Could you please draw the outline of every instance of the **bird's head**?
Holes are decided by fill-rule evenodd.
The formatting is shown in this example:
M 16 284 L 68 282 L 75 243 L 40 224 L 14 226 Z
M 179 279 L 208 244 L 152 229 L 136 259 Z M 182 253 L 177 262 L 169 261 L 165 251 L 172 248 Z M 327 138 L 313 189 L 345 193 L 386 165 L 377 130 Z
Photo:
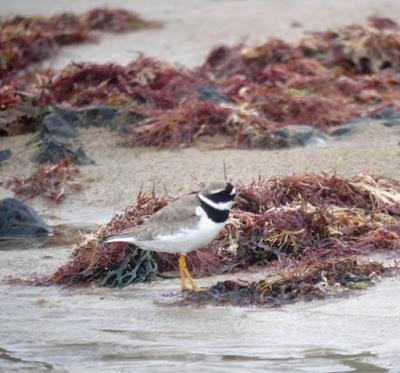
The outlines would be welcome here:
M 233 185 L 229 182 L 213 182 L 208 185 L 200 190 L 199 195 L 200 200 L 201 200 L 208 205 L 218 210 L 229 210 L 235 202 L 236 191 Z

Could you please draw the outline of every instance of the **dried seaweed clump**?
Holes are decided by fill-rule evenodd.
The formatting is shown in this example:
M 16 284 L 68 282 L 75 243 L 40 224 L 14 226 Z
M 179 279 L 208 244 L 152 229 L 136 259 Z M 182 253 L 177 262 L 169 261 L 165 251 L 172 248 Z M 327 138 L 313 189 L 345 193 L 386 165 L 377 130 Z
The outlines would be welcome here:
M 90 236 L 82 236 L 74 249 L 73 258 L 50 277 L 48 281 L 52 283 L 71 285 L 83 285 L 94 281 L 101 282 L 105 285 L 109 286 L 111 281 L 116 280 L 115 284 L 122 284 L 126 275 L 132 268 L 136 270 L 135 263 L 132 263 L 132 258 L 138 257 L 142 258 L 136 248 L 124 243 L 116 243 L 104 244 L 101 242 L 106 236 L 117 232 L 130 226 L 141 224 L 145 218 L 150 216 L 168 203 L 170 199 L 163 197 L 157 197 L 154 193 L 147 195 L 140 193 L 137 197 L 134 205 L 127 208 L 123 214 L 115 216 L 109 223 L 101 228 L 96 235 Z M 122 269 L 118 278 L 111 279 L 110 274 Z M 149 263 L 149 267 L 153 268 L 155 266 Z
M 209 55 L 201 69 L 212 75 L 217 79 L 225 79 L 235 77 L 244 76 L 254 82 L 261 82 L 270 75 L 284 78 L 283 74 L 286 66 L 290 70 L 300 62 L 313 62 L 317 72 L 305 66 L 297 66 L 296 72 L 306 76 L 318 75 L 321 71 L 318 64 L 330 69 L 339 65 L 344 71 L 337 72 L 369 74 L 374 73 L 390 68 L 398 68 L 400 64 L 400 27 L 393 19 L 370 16 L 368 20 L 368 26 L 356 25 L 351 25 L 335 30 L 330 30 L 323 32 L 308 33 L 298 44 L 290 44 L 280 39 L 271 38 L 264 43 L 250 49 L 243 44 L 229 47 L 223 45 L 215 48 Z M 276 71 L 268 69 L 276 66 Z
M 96 8 L 81 15 L 76 15 L 72 13 L 63 13 L 48 17 L 26 17 L 18 16 L 0 21 L 0 50 L 1 54 L 0 69 L 0 79 L 33 63 L 38 62 L 53 55 L 59 47 L 73 43 L 79 43 L 84 41 L 93 40 L 91 30 L 100 30 L 116 32 L 122 32 L 134 30 L 141 28 L 159 26 L 159 23 L 144 20 L 136 14 L 125 10 Z
M 145 109 L 165 109 L 176 107 L 182 98 L 187 96 L 193 91 L 190 87 L 199 82 L 199 78 L 197 78 L 189 71 L 165 62 L 141 56 L 126 66 L 114 64 L 96 64 L 82 63 L 69 65 L 52 80 L 45 91 L 37 98 L 41 104 L 54 104 L 65 103 L 75 106 L 83 106 L 91 104 L 108 104 L 117 105 L 128 103 L 136 107 L 141 106 Z
M 283 270 L 277 275 L 272 275 L 263 280 L 255 282 L 244 282 L 230 281 L 220 282 L 201 292 L 189 292 L 180 303 L 184 305 L 193 304 L 233 305 L 237 306 L 260 305 L 276 307 L 300 301 L 309 301 L 347 294 L 352 290 L 362 290 L 371 286 L 382 277 L 392 276 L 398 268 L 394 267 L 385 267 L 381 264 L 374 262 L 362 263 L 350 258 L 338 260 L 304 263 L 293 269 Z
M 313 33 L 310 38 L 305 38 L 302 45 L 305 53 L 315 55 L 328 66 L 332 66 L 339 65 L 346 69 L 354 70 L 363 74 L 377 73 L 382 70 L 390 68 L 398 69 L 400 66 L 400 29 L 398 24 L 390 18 L 384 18 L 376 16 L 372 16 L 368 18 L 368 26 L 352 25 L 342 28 L 337 31 L 330 31 L 318 33 Z
M 36 99 L 41 105 L 52 104 L 66 104 L 80 107 L 95 104 L 125 105 L 144 118 L 133 126 L 124 128 L 123 134 L 125 143 L 132 145 L 141 145 L 173 148 L 193 144 L 199 137 L 220 135 L 230 137 L 230 144 L 237 146 L 247 146 L 252 144 L 257 134 L 264 132 L 268 127 L 273 130 L 277 126 L 254 110 L 249 109 L 246 103 L 236 104 L 223 95 L 219 90 L 207 77 L 175 65 L 141 56 L 126 66 L 111 64 L 74 64 L 68 66 L 52 80 Z
M 350 26 L 334 31 L 310 34 L 297 44 L 290 44 L 274 37 L 261 45 L 251 49 L 242 44 L 231 47 L 219 46 L 212 51 L 204 64 L 193 72 L 194 79 L 212 88 L 218 94 L 209 100 L 208 111 L 213 114 L 210 126 L 210 117 L 198 115 L 204 106 L 201 98 L 192 94 L 196 87 L 190 86 L 174 104 L 164 106 L 162 111 L 151 111 L 146 114 L 147 119 L 123 135 L 130 137 L 127 144 L 163 147 L 176 147 L 193 144 L 201 136 L 219 136 L 223 144 L 236 147 L 256 147 L 268 144 L 274 130 L 285 125 L 296 124 L 310 125 L 325 130 L 329 127 L 369 116 L 381 108 L 395 106 L 400 96 L 400 86 L 398 82 L 397 69 L 400 65 L 400 29 L 394 21 L 384 18 L 370 17 L 368 26 Z M 167 96 L 168 88 L 159 92 L 159 97 Z M 226 116 L 216 114 L 222 111 L 229 111 L 228 122 Z M 214 97 L 223 97 L 222 101 Z M 142 92 L 147 92 L 144 86 Z
M 122 9 L 96 8 L 89 11 L 82 16 L 81 17 L 81 22 L 90 30 L 98 30 L 118 33 L 136 30 L 140 29 L 158 27 L 162 25 L 162 23 L 155 21 L 144 20 L 137 14 L 133 12 Z
M 16 106 L 21 103 L 22 99 L 18 96 L 14 87 L 8 85 L 4 85 L 0 87 L 0 110 L 3 110 Z
M 349 26 L 338 30 L 310 34 L 297 44 L 290 44 L 278 39 L 270 39 L 265 43 L 251 49 L 242 44 L 233 47 L 219 46 L 213 50 L 198 71 L 212 79 L 222 93 L 238 104 L 244 102 L 266 119 L 280 125 L 297 123 L 308 124 L 324 129 L 356 118 L 368 116 L 377 107 L 390 106 L 392 102 L 400 97 L 400 88 L 396 79 L 397 70 L 400 65 L 400 29 L 392 19 L 369 17 L 369 26 Z
M 17 105 L 22 96 L 19 92 L 28 93 L 37 106 L 61 104 L 78 107 L 90 105 L 124 105 L 141 117 L 134 124 L 125 126 L 121 132 L 126 144 L 172 148 L 197 144 L 200 137 L 222 146 L 245 147 L 249 148 L 273 146 L 275 129 L 292 124 L 313 126 L 326 131 L 328 127 L 371 116 L 383 108 L 399 108 L 400 88 L 397 71 L 400 66 L 400 28 L 392 19 L 370 16 L 368 26 L 348 26 L 337 30 L 310 34 L 298 43 L 292 44 L 273 38 L 254 48 L 248 48 L 243 43 L 232 47 L 220 46 L 212 51 L 202 66 L 192 71 L 166 62 L 140 56 L 127 65 L 78 63 L 70 65 L 57 74 L 39 74 L 36 83 L 6 80 L 10 88 L 0 93 L 0 108 L 8 108 Z M 74 41 L 79 35 L 64 35 L 75 21 L 84 25 L 84 30 L 101 29 L 109 27 L 113 30 L 124 30 L 134 19 L 124 12 L 100 9 L 91 11 L 77 20 L 70 15 L 62 19 L 66 25 L 57 38 L 63 43 Z M 43 27 L 42 21 L 34 21 Z
M 107 287 L 123 287 L 132 283 L 141 282 L 151 279 L 155 274 L 176 269 L 177 257 L 173 255 L 147 252 L 125 243 L 101 243 L 104 238 L 128 227 L 140 224 L 147 218 L 172 201 L 169 197 L 158 197 L 153 193 L 147 194 L 139 193 L 134 204 L 127 208 L 123 214 L 115 216 L 108 224 L 100 228 L 96 235 L 82 236 L 74 249 L 73 259 L 61 267 L 45 281 L 46 284 L 83 285 L 95 282 Z M 215 261 L 221 260 L 217 253 L 208 251 L 207 253 L 197 252 L 190 253 L 188 257 L 188 265 L 197 272 L 205 273 L 215 266 Z
M 231 112 L 229 108 L 219 106 L 211 102 L 194 102 L 177 109 L 161 112 L 150 119 L 141 123 L 129 131 L 130 137 L 128 143 L 135 145 L 155 146 L 160 148 L 165 147 L 176 147 L 188 145 L 192 143 L 198 138 L 205 135 L 213 136 L 216 132 L 222 134 L 229 135 L 233 134 L 230 118 Z
M 96 8 L 81 15 L 76 15 L 72 13 L 64 13 L 48 17 L 17 17 L 6 19 L 0 22 L 0 96 L 0 115 L 0 135 L 16 135 L 32 131 L 36 128 L 32 124 L 36 119 L 26 112 L 26 105 L 33 105 L 36 109 L 52 103 L 58 103 L 66 100 L 68 105 L 74 105 L 79 106 L 91 103 L 103 103 L 118 104 L 127 101 L 128 95 L 121 99 L 121 94 L 126 94 L 123 78 L 119 80 L 116 76 L 121 69 L 114 69 L 110 64 L 103 68 L 92 65 L 84 66 L 80 72 L 76 74 L 77 67 L 68 69 L 57 79 L 57 74 L 50 69 L 31 69 L 21 74 L 20 70 L 31 64 L 41 61 L 55 54 L 61 46 L 88 41 L 95 41 L 96 37 L 91 30 L 99 30 L 113 32 L 123 32 L 152 27 L 160 27 L 161 23 L 145 20 L 134 13 L 119 9 Z M 73 85 L 82 78 L 79 92 L 82 97 L 73 99 L 68 91 L 73 89 Z M 107 90 L 111 85 L 121 85 L 118 89 L 114 88 Z M 64 75 L 72 75 L 68 81 Z M 49 97 L 49 93 L 55 90 L 55 94 Z
M 206 248 L 188 254 L 190 268 L 197 274 L 213 274 L 269 266 L 276 268 L 278 273 L 286 271 L 286 264 L 295 269 L 293 273 L 308 274 L 308 267 L 315 276 L 326 268 L 335 268 L 329 263 L 339 263 L 343 260 L 373 253 L 400 250 L 399 225 L 400 183 L 390 179 L 368 175 L 362 175 L 349 179 L 332 176 L 305 175 L 271 179 L 267 181 L 261 180 L 248 185 L 236 186 L 244 201 L 233 210 L 231 223 L 227 225 L 223 233 Z M 73 258 L 49 278 L 47 283 L 78 285 L 94 282 L 108 286 L 124 286 L 130 283 L 147 280 L 155 274 L 177 270 L 177 256 L 168 254 L 147 255 L 133 245 L 122 243 L 103 244 L 102 239 L 127 227 L 140 224 L 149 216 L 170 202 L 170 198 L 141 193 L 136 199 L 136 203 L 99 230 L 96 235 L 82 238 L 76 245 Z M 373 267 L 364 267 L 354 264 L 348 271 L 363 271 Z M 328 276 L 337 276 L 334 272 Z
M 233 213 L 233 224 L 226 229 L 230 232 L 213 242 L 210 247 L 219 247 L 221 253 L 230 253 L 237 268 L 245 268 L 256 265 L 269 266 L 272 274 L 260 282 L 247 282 L 227 281 L 219 283 L 198 294 L 191 292 L 185 295 L 182 304 L 229 304 L 238 305 L 261 304 L 269 306 L 277 306 L 301 300 L 310 300 L 345 294 L 352 290 L 363 289 L 373 284 L 380 277 L 393 275 L 399 268 L 357 259 L 362 256 L 385 251 L 400 252 L 400 183 L 390 179 L 363 174 L 350 179 L 309 175 L 273 179 L 266 182 L 259 181 L 250 186 L 243 186 L 238 189 L 241 196 L 245 201 Z
M 348 255 L 367 254 L 375 250 L 398 250 L 400 246 L 399 228 L 400 185 L 396 180 L 364 174 L 348 179 L 332 176 L 295 176 L 273 179 L 266 182 L 260 182 L 238 189 L 241 195 L 247 202 L 240 205 L 238 210 L 234 210 L 232 215 L 237 224 L 230 228 L 229 240 L 216 241 L 212 244 L 224 247 L 237 247 L 236 256 L 240 257 L 245 268 L 255 263 L 265 263 L 275 259 L 300 259 L 317 253 L 319 257 L 342 257 Z
M 66 159 L 54 165 L 41 167 L 32 175 L 28 177 L 16 177 L 9 179 L 5 182 L 5 186 L 13 191 L 17 197 L 28 199 L 41 195 L 50 201 L 58 203 L 65 197 L 66 190 L 81 190 L 82 186 L 78 183 L 73 181 L 75 177 L 79 174 L 79 170 L 70 160 Z

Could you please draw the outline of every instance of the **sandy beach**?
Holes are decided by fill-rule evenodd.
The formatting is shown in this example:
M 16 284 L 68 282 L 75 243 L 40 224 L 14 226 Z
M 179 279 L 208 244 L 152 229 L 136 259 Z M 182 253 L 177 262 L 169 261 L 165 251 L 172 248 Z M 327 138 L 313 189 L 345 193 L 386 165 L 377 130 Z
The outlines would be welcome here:
M 189 370 L 194 371 L 236 371 L 351 372 L 396 372 L 400 363 L 400 339 L 398 280 L 390 279 L 356 297 L 294 305 L 277 310 L 219 308 L 193 309 L 160 306 L 156 303 L 175 298 L 178 280 L 163 281 L 115 290 L 93 287 L 71 291 L 54 287 L 46 289 L 0 284 L 0 370 L 20 372 L 132 372 Z M 30 203 L 52 225 L 66 224 L 82 229 L 104 223 L 131 204 L 140 190 L 167 191 L 172 197 L 198 188 L 198 181 L 205 183 L 223 177 L 223 162 L 227 165 L 228 175 L 235 182 L 249 182 L 257 178 L 309 173 L 334 173 L 348 177 L 365 171 L 400 180 L 400 126 L 389 128 L 377 122 L 339 140 L 328 138 L 326 147 L 267 150 L 211 149 L 205 144 L 178 150 L 161 150 L 138 147 L 123 147 L 118 133 L 105 129 L 80 129 L 80 140 L 94 165 L 81 166 L 78 180 L 85 188 L 80 192 L 68 193 L 62 204 L 52 204 L 39 197 Z M 245 39 L 250 46 L 272 36 L 295 42 L 307 30 L 323 30 L 353 23 L 363 23 L 368 15 L 377 13 L 400 21 L 400 2 L 368 0 L 347 1 L 289 0 L 281 1 L 176 0 L 167 2 L 147 1 L 114 1 L 107 4 L 136 11 L 144 17 L 165 22 L 164 28 L 117 35 L 103 35 L 98 43 L 63 48 L 58 55 L 43 64 L 58 69 L 73 61 L 110 62 L 127 63 L 140 53 L 191 67 L 200 65 L 213 46 L 222 43 L 232 44 Z M 9 276 L 29 276 L 33 273 L 48 274 L 67 260 L 72 244 L 55 247 L 45 247 L 40 243 L 4 245 L 0 248 L 0 279 Z M 0 166 L 0 180 L 32 173 L 36 167 L 31 160 L 36 148 L 31 142 L 33 134 L 0 138 L 0 149 L 12 149 L 13 157 Z M 62 11 L 81 12 L 106 3 L 102 1 L 40 1 L 14 0 L 1 7 L 0 16 L 38 14 L 47 15 Z M 0 199 L 13 195 L 10 191 L 0 186 Z M 214 283 L 215 279 L 200 279 L 202 285 Z
M 96 162 L 96 166 L 81 167 L 81 177 L 85 184 L 84 192 L 69 196 L 66 205 L 71 206 L 81 206 L 82 202 L 95 207 L 119 210 L 127 206 L 141 188 L 148 189 L 155 186 L 162 189 L 166 188 L 172 195 L 190 190 L 196 187 L 195 179 L 206 182 L 222 176 L 224 160 L 227 164 L 230 177 L 234 180 L 247 182 L 260 176 L 267 177 L 302 173 L 335 172 L 344 176 L 350 176 L 362 172 L 376 172 L 395 178 L 400 177 L 398 163 L 400 152 L 398 136 L 400 129 L 375 125 L 339 141 L 331 140 L 326 148 L 320 149 L 297 148 L 286 150 L 207 150 L 204 146 L 172 151 L 143 148 L 129 148 L 118 146 L 120 140 L 117 135 L 104 130 L 91 129 L 82 131 L 80 139 L 89 156 Z M 150 19 L 157 19 L 166 23 L 164 28 L 117 35 L 103 34 L 98 44 L 87 44 L 62 48 L 56 57 L 43 63 L 59 69 L 72 61 L 109 62 L 128 63 L 136 56 L 132 49 L 148 55 L 191 67 L 200 65 L 213 46 L 223 43 L 233 44 L 242 40 L 245 35 L 249 45 L 261 42 L 272 36 L 279 37 L 289 41 L 297 40 L 307 30 L 318 31 L 354 23 L 363 23 L 368 15 L 377 14 L 394 17 L 400 10 L 400 4 L 395 1 L 337 1 L 324 4 L 318 1 L 285 1 L 277 3 L 270 1 L 174 1 L 160 4 L 150 1 L 145 3 L 132 1 L 127 4 L 116 1 L 112 6 L 122 6 L 135 11 Z M 0 138 L 2 148 L 15 149 L 13 158 L 0 168 L 1 181 L 16 174 L 29 175 L 35 166 L 30 160 L 35 150 L 35 146 L 25 146 L 31 139 L 30 134 L 13 138 Z M 72 5 L 65 2 L 43 2 L 40 7 L 25 1 L 14 1 L 2 10 L 2 15 L 23 14 L 38 14 L 46 15 L 62 11 L 83 11 L 104 3 L 95 1 L 75 1 Z M 11 193 L 1 187 L 0 192 L 1 198 Z M 299 22 L 302 27 L 291 27 L 293 21 Z
M 226 163 L 229 177 L 236 182 L 247 183 L 259 177 L 267 178 L 294 174 L 317 173 L 323 172 L 345 176 L 353 176 L 363 172 L 379 173 L 392 178 L 400 178 L 400 167 L 399 127 L 388 128 L 378 122 L 349 137 L 340 140 L 330 139 L 326 148 L 298 148 L 275 150 L 239 150 L 235 149 L 215 150 L 207 150 L 202 147 L 194 147 L 178 150 L 159 150 L 140 147 L 129 148 L 118 145 L 120 140 L 116 133 L 111 133 L 107 130 L 89 129 L 81 131 L 81 140 L 89 157 L 95 161 L 95 165 L 82 166 L 80 177 L 76 180 L 84 185 L 84 190 L 79 193 L 70 193 L 63 206 L 50 205 L 39 197 L 32 203 L 47 210 L 69 209 L 73 210 L 86 206 L 101 209 L 107 208 L 116 212 L 122 210 L 132 203 L 140 190 L 151 190 L 154 185 L 159 192 L 166 190 L 172 197 L 198 188 L 198 181 L 206 183 L 223 177 L 223 162 Z M 36 166 L 30 161 L 36 147 L 24 145 L 31 140 L 32 134 L 2 140 L 7 147 L 16 150 L 14 160 L 5 164 L 0 168 L 0 178 L 5 179 L 16 175 L 16 167 L 14 162 L 18 162 L 18 174 L 27 175 L 31 174 Z M 11 196 L 10 191 L 1 187 L 0 197 Z

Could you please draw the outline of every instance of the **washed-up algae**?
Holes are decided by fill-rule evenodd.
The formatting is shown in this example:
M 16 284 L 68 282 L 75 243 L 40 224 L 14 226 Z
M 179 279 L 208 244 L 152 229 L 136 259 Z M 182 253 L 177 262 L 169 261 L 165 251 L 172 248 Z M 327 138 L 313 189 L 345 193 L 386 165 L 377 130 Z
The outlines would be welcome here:
M 81 43 L 85 41 L 95 41 L 94 35 L 90 31 L 97 30 L 112 32 L 125 32 L 145 28 L 159 26 L 159 23 L 145 20 L 135 13 L 120 9 L 95 8 L 81 15 L 77 15 L 73 13 L 63 13 L 48 17 L 35 16 L 31 17 L 16 16 L 12 18 L 5 19 L 0 22 L 0 79 L 33 63 L 38 62 L 55 54 L 57 49 L 62 46 L 74 43 Z
M 295 124 L 312 126 L 324 131 L 333 126 L 357 119 L 378 116 L 382 109 L 399 110 L 400 86 L 397 71 L 400 64 L 400 29 L 393 20 L 374 16 L 369 18 L 367 26 L 353 25 L 331 31 L 307 34 L 300 42 L 293 44 L 274 38 L 252 48 L 243 45 L 215 47 L 201 66 L 195 69 L 187 69 L 168 62 L 140 56 L 127 65 L 78 63 L 69 65 L 60 72 L 43 71 L 36 74 L 34 82 L 28 83 L 21 78 L 8 81 L 0 94 L 0 107 L 12 107 L 29 96 L 35 106 L 56 105 L 83 107 L 90 105 L 122 105 L 140 116 L 141 120 L 121 128 L 124 143 L 129 146 L 142 145 L 160 148 L 175 148 L 195 144 L 199 138 L 219 135 L 224 138 L 224 146 L 251 148 L 266 147 L 274 143 L 274 131 L 283 126 Z M 14 132 L 9 130 L 6 134 L 21 133 L 20 129 Z
M 222 303 L 243 304 L 247 303 L 277 305 L 297 300 L 312 299 L 345 293 L 349 290 L 368 286 L 381 276 L 395 274 L 396 268 L 368 261 L 368 255 L 381 252 L 399 253 L 400 247 L 400 183 L 387 178 L 364 174 L 349 179 L 333 176 L 306 175 L 260 180 L 251 184 L 237 186 L 238 193 L 243 200 L 232 210 L 230 221 L 220 235 L 205 248 L 188 254 L 188 265 L 197 276 L 236 272 L 249 269 L 253 272 L 259 270 L 272 269 L 275 277 L 259 283 L 242 283 L 235 281 L 220 283 L 198 295 L 186 293 L 183 303 Z M 114 218 L 94 235 L 82 237 L 75 247 L 72 259 L 40 283 L 74 286 L 85 285 L 92 283 L 121 287 L 131 283 L 154 279 L 155 275 L 177 272 L 177 255 L 155 253 L 148 256 L 135 246 L 127 243 L 102 243 L 104 237 L 140 223 L 170 202 L 172 198 L 140 193 L 136 203 Z M 323 281 L 327 282 L 325 290 L 320 287 Z
M 196 304 L 201 305 L 211 304 L 216 305 L 233 305 L 237 306 L 260 305 L 275 307 L 300 301 L 308 301 L 349 294 L 353 290 L 364 290 L 371 286 L 382 277 L 393 276 L 396 272 L 398 267 L 385 267 L 381 264 L 375 262 L 361 263 L 349 258 L 349 259 L 326 261 L 317 261 L 305 264 L 301 263 L 295 269 L 283 270 L 281 274 L 255 282 L 235 281 L 229 281 L 219 282 L 215 285 L 200 292 L 190 292 L 177 304 L 184 305 Z
M 57 74 L 51 69 L 32 68 L 26 72 L 26 67 L 55 55 L 60 47 L 74 43 L 91 42 L 97 41 L 100 35 L 96 31 L 120 33 L 146 28 L 161 27 L 161 23 L 157 21 L 144 20 L 137 14 L 126 10 L 109 8 L 95 8 L 81 15 L 70 13 L 63 13 L 48 17 L 35 16 L 31 17 L 18 16 L 0 20 L 0 135 L 17 135 L 22 133 L 33 132 L 37 129 L 35 117 L 40 114 L 40 108 L 46 105 L 46 93 L 48 89 L 57 91 L 57 83 L 54 88 L 51 83 Z M 81 106 L 86 101 L 83 97 L 80 101 Z M 25 110 L 31 106 L 36 110 Z M 96 80 L 92 79 L 92 84 L 96 84 Z
M 38 196 L 42 196 L 52 202 L 58 203 L 62 201 L 67 191 L 80 191 L 83 186 L 74 180 L 79 173 L 79 169 L 74 165 L 70 159 L 64 159 L 53 165 L 48 165 L 42 166 L 30 176 L 24 177 L 18 176 L 8 179 L 4 182 L 4 186 L 14 192 L 17 197 L 24 199 L 31 199 Z

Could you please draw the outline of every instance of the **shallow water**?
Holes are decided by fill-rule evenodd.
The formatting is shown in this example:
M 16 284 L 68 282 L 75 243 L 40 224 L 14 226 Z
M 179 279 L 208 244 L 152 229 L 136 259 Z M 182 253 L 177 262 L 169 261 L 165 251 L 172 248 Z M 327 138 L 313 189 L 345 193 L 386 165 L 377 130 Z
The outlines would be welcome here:
M 168 372 L 182 370 L 215 372 L 247 371 L 290 372 L 378 372 L 395 371 L 400 365 L 400 309 L 399 280 L 395 278 L 387 280 L 355 297 L 297 304 L 277 309 L 221 307 L 179 307 L 170 305 L 180 297 L 178 279 L 162 280 L 148 284 L 141 284 L 120 290 L 94 287 L 70 290 L 54 287 L 40 287 L 0 284 L 0 371 L 31 372 L 111 372 L 142 372 L 147 371 Z M 68 246 L 44 248 L 38 243 L 29 249 L 13 247 L 0 252 L 2 275 L 22 276 L 33 271 L 48 273 L 65 261 L 70 250 Z M 202 286 L 216 282 L 216 278 L 204 278 L 199 281 Z

